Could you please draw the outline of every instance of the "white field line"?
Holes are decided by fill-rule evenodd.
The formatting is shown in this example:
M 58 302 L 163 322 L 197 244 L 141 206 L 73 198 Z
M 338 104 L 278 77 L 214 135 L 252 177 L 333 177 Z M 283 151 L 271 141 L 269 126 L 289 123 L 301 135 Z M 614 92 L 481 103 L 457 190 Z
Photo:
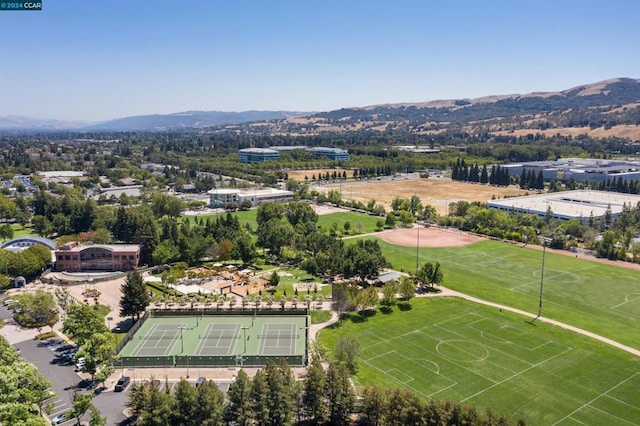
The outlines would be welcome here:
M 567 415 L 553 424 L 554 426 L 568 418 L 572 417 L 576 413 L 581 410 L 585 407 L 588 406 L 600 398 L 633 378 L 640 373 L 634 373 L 633 375 L 615 385 L 583 405 Z

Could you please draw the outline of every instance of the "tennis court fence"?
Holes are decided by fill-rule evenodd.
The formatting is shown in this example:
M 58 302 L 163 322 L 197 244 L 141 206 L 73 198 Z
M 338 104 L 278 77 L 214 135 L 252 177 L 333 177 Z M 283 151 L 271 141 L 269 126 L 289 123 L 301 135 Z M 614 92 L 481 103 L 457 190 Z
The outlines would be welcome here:
M 171 356 L 135 356 L 123 357 L 114 364 L 119 367 L 135 368 L 162 367 L 200 367 L 204 368 L 209 367 L 235 367 L 239 366 L 252 367 L 263 367 L 270 359 L 277 363 L 280 359 L 284 358 L 290 366 L 305 366 L 306 355 L 268 356 L 261 356 L 257 355 L 249 356 L 196 356 L 175 355 Z
M 128 343 L 134 338 L 135 334 L 146 321 L 150 315 L 148 311 L 146 311 L 137 322 L 134 323 L 125 336 L 115 347 L 115 353 L 118 354 L 124 347 Z
M 237 306 L 232 309 L 228 308 L 221 308 L 193 309 L 189 308 L 181 309 L 152 309 L 148 311 L 152 317 L 164 317 L 187 316 L 227 316 L 231 315 L 236 316 L 253 316 L 257 315 L 262 316 L 304 316 L 308 314 L 307 308 L 288 308 L 283 310 L 279 308 L 262 308 L 256 309 L 252 307 L 248 307 L 244 308 Z

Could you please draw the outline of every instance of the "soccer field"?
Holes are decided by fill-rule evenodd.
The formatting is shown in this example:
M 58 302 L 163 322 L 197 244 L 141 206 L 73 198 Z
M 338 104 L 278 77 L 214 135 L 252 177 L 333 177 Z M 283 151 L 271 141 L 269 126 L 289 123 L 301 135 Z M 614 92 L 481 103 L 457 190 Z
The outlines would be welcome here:
M 638 359 L 624 352 L 574 333 L 542 323 L 532 325 L 519 315 L 453 298 L 420 298 L 411 300 L 413 309 L 406 311 L 396 309 L 390 314 L 378 313 L 364 322 L 346 321 L 341 327 L 321 331 L 320 342 L 333 349 L 340 334 L 354 336 L 362 347 L 356 379 L 359 385 L 376 384 L 407 387 L 424 397 L 465 402 L 481 408 L 491 408 L 515 420 L 521 417 L 533 425 L 612 424 L 637 424 L 640 414 L 640 373 Z
M 640 327 L 640 272 L 547 252 L 545 262 L 542 315 L 547 317 L 594 332 L 640 350 L 638 334 Z M 463 247 L 447 248 L 420 248 L 418 262 L 437 261 L 441 263 L 444 274 L 444 286 L 471 295 L 524 310 L 533 313 L 537 313 L 540 287 L 542 251 L 496 241 L 485 241 Z M 415 272 L 416 248 L 393 245 L 380 241 L 383 252 L 395 269 Z

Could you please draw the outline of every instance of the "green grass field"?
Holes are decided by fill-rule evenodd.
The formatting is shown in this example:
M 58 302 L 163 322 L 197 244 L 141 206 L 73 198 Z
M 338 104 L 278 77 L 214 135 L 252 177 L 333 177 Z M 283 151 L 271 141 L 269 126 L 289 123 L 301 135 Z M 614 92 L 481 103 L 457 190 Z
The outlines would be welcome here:
M 376 223 L 381 219 L 384 223 L 384 218 L 356 212 L 340 212 L 319 216 L 317 226 L 327 229 L 331 227 L 334 223 L 338 225 L 338 229 L 342 234 L 344 231 L 344 223 L 349 222 L 351 226 L 349 233 L 352 234 L 359 234 L 375 232 L 377 228 Z
M 344 223 L 348 221 L 351 225 L 350 234 L 364 233 L 368 233 L 376 231 L 376 221 L 385 219 L 383 218 L 355 212 L 340 212 L 326 215 L 322 215 L 318 217 L 318 226 L 327 229 L 336 223 L 340 232 L 344 233 Z M 256 217 L 257 213 L 256 208 L 251 210 L 231 213 L 238 217 L 242 225 L 249 224 L 254 231 L 257 227 Z M 220 215 L 226 215 L 226 213 L 198 216 L 199 219 L 214 218 Z M 195 216 L 184 216 L 181 220 L 186 220 L 193 224 L 195 220 Z
M 257 212 L 256 208 L 251 210 L 235 212 L 231 213 L 239 218 L 240 222 L 243 226 L 247 223 L 251 226 L 251 229 L 256 229 L 257 225 L 256 218 Z M 199 220 L 210 218 L 214 218 L 221 215 L 226 215 L 226 213 L 221 213 L 217 214 L 208 215 L 192 216 L 182 216 L 182 220 L 188 220 L 192 225 L 195 221 L 195 219 L 197 216 Z
M 465 402 L 480 408 L 490 408 L 513 419 L 524 418 L 530 425 L 635 424 L 640 417 L 640 367 L 638 359 L 610 346 L 545 323 L 528 324 L 522 316 L 458 299 L 441 297 L 412 299 L 412 310 L 401 311 L 396 308 L 389 314 L 378 313 L 364 322 L 347 320 L 342 325 L 323 330 L 320 335 L 320 342 L 330 348 L 334 347 L 340 335 L 355 336 L 363 349 L 358 361 L 357 385 L 375 384 L 406 387 L 424 397 Z
M 638 334 L 640 327 L 640 272 L 547 252 L 545 262 L 542 312 L 544 316 L 597 333 L 640 350 Z M 440 261 L 444 274 L 443 286 L 488 300 L 537 314 L 539 295 L 542 251 L 510 244 L 492 241 L 484 241 L 464 247 L 450 248 L 420 248 L 419 253 L 419 264 L 429 261 Z M 416 247 L 400 247 L 380 241 L 383 252 L 395 269 L 415 272 Z

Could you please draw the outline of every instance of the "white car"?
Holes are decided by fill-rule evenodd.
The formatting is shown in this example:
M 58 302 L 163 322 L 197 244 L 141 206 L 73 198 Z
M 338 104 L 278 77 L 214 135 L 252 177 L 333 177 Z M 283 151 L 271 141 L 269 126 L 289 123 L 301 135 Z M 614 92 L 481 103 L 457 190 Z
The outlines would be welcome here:
M 70 420 L 70 417 L 67 412 L 62 412 L 64 413 L 59 414 L 52 419 L 51 421 L 52 425 L 56 425 L 61 424 Z
M 3 302 L 3 306 L 6 307 L 14 303 L 14 300 L 10 299 L 8 299 Z

